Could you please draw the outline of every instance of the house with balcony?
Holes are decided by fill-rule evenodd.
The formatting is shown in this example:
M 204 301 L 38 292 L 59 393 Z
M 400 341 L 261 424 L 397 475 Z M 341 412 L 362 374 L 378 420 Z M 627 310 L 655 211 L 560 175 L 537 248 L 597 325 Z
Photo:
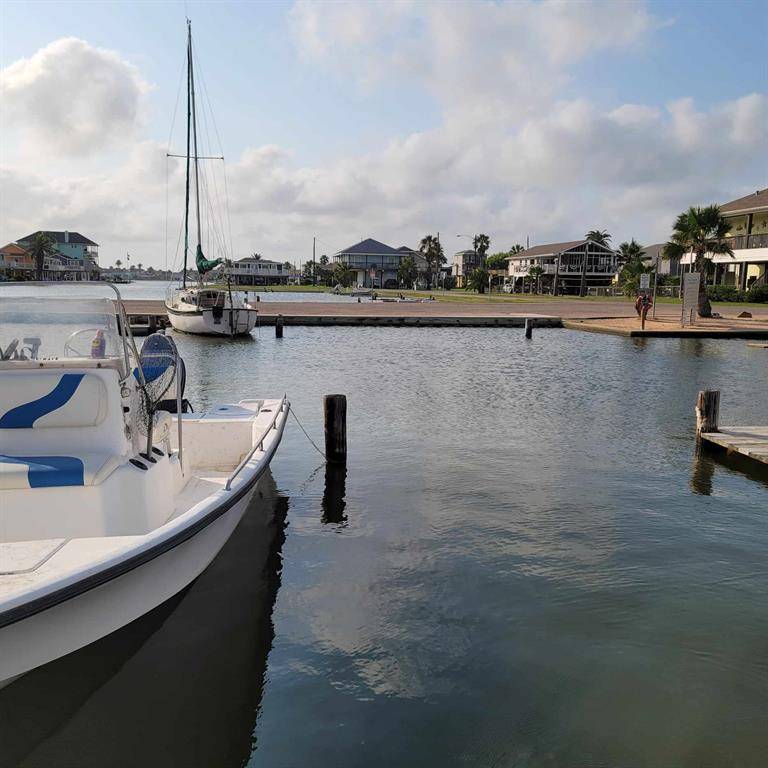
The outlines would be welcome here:
M 35 275 L 35 263 L 31 254 L 24 248 L 15 243 L 10 243 L 0 248 L 0 275 L 11 280 L 27 280 L 34 279 Z
M 468 277 L 474 269 L 485 266 L 485 256 L 482 256 L 473 249 L 467 249 L 456 252 L 453 256 L 451 274 L 455 278 L 457 287 L 464 288 Z
M 713 284 L 734 286 L 740 290 L 747 290 L 754 285 L 765 284 L 767 279 L 768 257 L 768 187 L 720 206 L 720 211 L 730 226 L 726 239 L 733 251 L 733 257 L 726 255 L 716 255 L 711 258 L 714 266 Z M 690 265 L 693 257 L 687 254 L 682 260 L 683 268 Z
M 56 255 L 46 259 L 44 266 L 43 279 L 48 280 L 64 280 L 77 281 L 100 280 L 100 269 L 98 265 L 98 244 L 78 232 L 60 231 L 38 231 L 17 240 L 17 244 L 26 249 L 30 248 L 35 237 L 39 234 L 45 234 L 53 242 Z
M 352 283 L 358 286 L 368 288 L 398 288 L 398 271 L 401 261 L 408 256 L 412 256 L 420 272 L 426 268 L 426 263 L 419 252 L 404 246 L 399 249 L 394 248 L 371 238 L 367 238 L 336 253 L 333 257 L 333 264 L 341 263 L 345 265 L 356 273 Z
M 534 246 L 508 257 L 508 279 L 514 292 L 522 291 L 531 268 L 539 266 L 542 270 L 540 281 L 542 289 L 555 295 L 566 294 L 587 295 L 591 289 L 607 288 L 615 279 L 617 272 L 617 253 L 609 247 L 587 239 Z
M 282 262 L 278 262 L 255 256 L 249 256 L 233 262 L 229 268 L 233 283 L 242 286 L 255 286 L 287 284 L 292 275 Z

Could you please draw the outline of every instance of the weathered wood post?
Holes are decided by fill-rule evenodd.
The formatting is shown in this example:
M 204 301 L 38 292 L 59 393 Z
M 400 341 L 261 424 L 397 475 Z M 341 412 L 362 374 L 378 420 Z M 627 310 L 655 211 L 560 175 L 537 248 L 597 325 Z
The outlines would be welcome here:
M 345 394 L 333 394 L 324 396 L 325 451 L 327 462 L 340 463 L 346 462 L 347 451 L 346 424 L 347 403 Z
M 696 433 L 697 439 L 700 439 L 702 433 L 719 432 L 719 415 L 720 391 L 716 390 L 705 390 L 698 393 L 696 408 Z
M 531 318 L 525 318 L 525 339 L 532 339 L 532 334 L 533 322 Z
M 283 338 L 283 333 L 284 319 L 282 315 L 283 314 L 279 314 L 276 319 L 275 326 L 275 330 L 276 338 Z

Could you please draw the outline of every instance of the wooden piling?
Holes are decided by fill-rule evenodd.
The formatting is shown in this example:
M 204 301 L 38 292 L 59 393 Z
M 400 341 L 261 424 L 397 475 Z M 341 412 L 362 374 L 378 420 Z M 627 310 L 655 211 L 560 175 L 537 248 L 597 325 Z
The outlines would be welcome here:
M 525 318 L 525 339 L 532 339 L 532 334 L 533 322 L 531 318 Z
M 346 461 L 347 451 L 346 428 L 346 421 L 347 405 L 346 396 L 342 394 L 333 394 L 324 396 L 325 451 L 327 462 L 342 463 Z
M 702 433 L 711 433 L 719 431 L 719 415 L 720 391 L 716 390 L 705 390 L 698 393 L 696 408 L 696 433 L 697 439 L 700 438 Z
M 275 332 L 276 338 L 283 338 L 283 332 L 284 320 L 283 315 L 279 314 L 276 319 L 275 326 Z

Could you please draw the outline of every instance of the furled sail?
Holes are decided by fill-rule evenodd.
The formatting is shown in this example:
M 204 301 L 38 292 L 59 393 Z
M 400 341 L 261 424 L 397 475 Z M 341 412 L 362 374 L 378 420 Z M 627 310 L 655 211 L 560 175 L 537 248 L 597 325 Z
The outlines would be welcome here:
M 201 276 L 205 273 L 213 269 L 224 261 L 220 258 L 210 260 L 205 258 L 200 244 L 198 243 L 196 253 L 196 267 L 198 272 Z

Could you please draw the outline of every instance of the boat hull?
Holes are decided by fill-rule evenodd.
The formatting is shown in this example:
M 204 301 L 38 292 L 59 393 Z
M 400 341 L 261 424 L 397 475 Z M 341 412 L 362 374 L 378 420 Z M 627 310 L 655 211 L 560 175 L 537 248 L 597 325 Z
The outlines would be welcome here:
M 235 502 L 233 506 L 195 535 L 145 564 L 68 600 L 0 630 L 0 686 L 9 683 L 29 670 L 72 652 L 112 632 L 138 618 L 172 597 L 196 579 L 213 560 L 239 522 L 256 487 L 255 482 L 253 488 Z
M 258 318 L 258 310 L 246 308 L 224 309 L 216 316 L 213 309 L 207 309 L 195 311 L 179 311 L 167 306 L 168 315 L 172 328 L 177 331 L 193 334 L 221 336 L 242 336 L 249 335 L 256 326 Z

